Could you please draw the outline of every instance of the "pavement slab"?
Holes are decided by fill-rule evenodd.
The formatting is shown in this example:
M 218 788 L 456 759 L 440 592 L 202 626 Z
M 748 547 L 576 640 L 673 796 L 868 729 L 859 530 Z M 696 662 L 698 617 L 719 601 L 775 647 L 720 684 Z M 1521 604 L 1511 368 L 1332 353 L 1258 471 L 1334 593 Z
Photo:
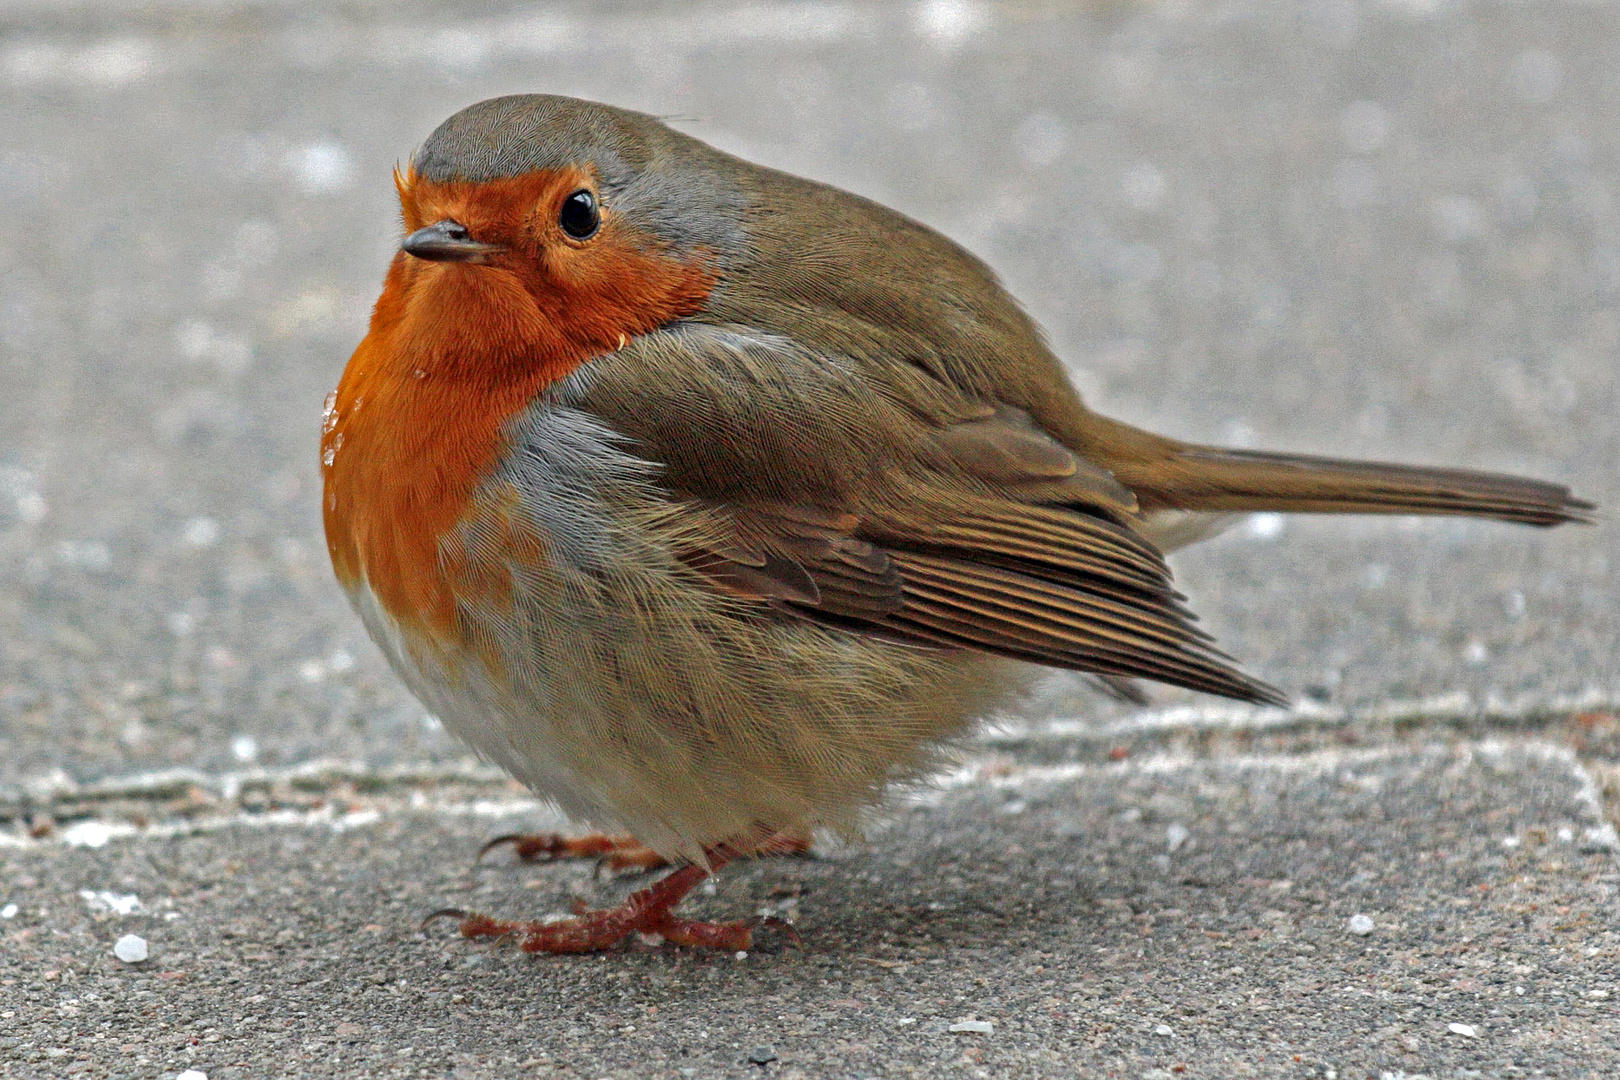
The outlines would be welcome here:
M 1253 518 L 1174 559 L 1179 583 L 1225 648 L 1297 700 L 1285 711 L 1231 706 L 1169 690 L 1133 711 L 1053 676 L 1021 712 L 963 745 L 957 769 L 876 817 L 866 840 L 729 870 L 693 907 L 721 918 L 768 910 L 794 919 L 803 947 L 766 936 L 746 959 L 635 945 L 600 958 L 534 958 L 417 924 L 446 904 L 524 917 L 617 898 L 634 883 L 595 881 L 589 866 L 470 865 L 489 836 L 567 823 L 453 742 L 388 672 L 330 579 L 319 531 L 315 450 L 321 403 L 360 334 L 398 231 L 388 173 L 452 110 L 499 92 L 567 92 L 653 112 L 730 151 L 875 197 L 941 229 L 987 259 L 1038 320 L 1093 405 L 1133 422 L 1199 441 L 1520 471 L 1562 481 L 1606 508 L 1620 503 L 1620 81 L 1614 5 L 1583 0 L 1175 0 L 564 2 L 381 0 L 0 0 L 0 543 L 0 1077 L 677 1077 L 1591 1077 L 1619 1075 L 1620 534 L 1611 523 L 1545 532 L 1474 522 Z M 130 934 L 145 940 L 145 961 L 114 952 Z
M 1538 739 L 1490 739 L 1258 754 L 1145 752 L 1124 759 L 1028 765 L 1002 750 L 974 752 L 936 786 L 914 794 L 860 846 L 825 846 L 814 859 L 770 859 L 732 870 L 691 909 L 715 917 L 776 913 L 799 926 L 800 947 L 763 933 L 751 954 L 699 954 L 641 943 L 601 957 L 538 957 L 457 939 L 445 924 L 418 930 L 422 915 L 446 904 L 529 918 L 566 910 L 570 897 L 600 904 L 634 885 L 595 880 L 588 864 L 517 867 L 470 856 L 496 830 L 556 823 L 493 775 L 392 776 L 364 786 L 337 767 L 266 780 L 263 791 L 325 792 L 333 813 L 292 823 L 248 782 L 208 816 L 164 803 L 171 788 L 152 784 L 147 822 L 125 836 L 16 842 L 0 852 L 13 912 L 6 922 L 5 1029 L 0 1045 L 15 1077 L 174 1075 L 189 1067 L 212 1076 L 1150 1076 L 1602 1076 L 1619 1043 L 1616 839 L 1587 774 L 1567 747 Z M 146 941 L 148 959 L 128 965 L 113 950 L 130 933 Z

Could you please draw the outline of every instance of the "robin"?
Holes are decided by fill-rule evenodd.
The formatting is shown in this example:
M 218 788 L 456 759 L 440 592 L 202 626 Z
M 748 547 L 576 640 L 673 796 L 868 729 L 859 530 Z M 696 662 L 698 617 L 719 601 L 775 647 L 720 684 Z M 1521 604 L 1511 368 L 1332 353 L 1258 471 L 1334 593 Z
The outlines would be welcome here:
M 736 159 L 638 112 L 558 96 L 518 95 L 482 101 L 445 120 L 395 178 L 406 233 L 362 340 L 327 405 L 322 442 L 325 529 L 335 573 L 370 633 L 409 688 L 458 736 L 575 818 L 624 828 L 640 842 L 624 859 L 677 868 L 620 905 L 558 922 L 512 922 L 456 911 L 466 936 L 516 935 L 529 951 L 597 951 L 637 931 L 695 947 L 748 948 L 755 924 L 691 922 L 673 911 L 692 886 L 733 858 L 799 848 L 812 828 L 848 831 L 889 785 L 928 774 L 946 744 L 1016 697 L 1044 665 L 1095 674 L 1126 693 L 1141 678 L 1251 702 L 1283 705 L 1279 691 L 1239 671 L 1192 622 L 1163 557 L 1247 511 L 1468 515 L 1539 526 L 1584 520 L 1593 508 L 1560 485 L 1503 475 L 1207 447 L 1148 433 L 1088 410 L 1034 325 L 980 260 L 929 228 L 862 197 Z M 548 855 L 614 852 L 628 840 L 539 838 L 523 850 Z

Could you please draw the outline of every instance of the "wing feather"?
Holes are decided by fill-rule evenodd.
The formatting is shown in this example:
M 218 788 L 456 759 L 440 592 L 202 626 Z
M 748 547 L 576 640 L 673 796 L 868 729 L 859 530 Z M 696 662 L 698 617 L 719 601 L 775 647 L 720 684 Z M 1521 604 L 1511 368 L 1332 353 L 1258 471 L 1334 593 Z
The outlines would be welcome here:
M 740 327 L 679 326 L 648 336 L 593 365 L 565 403 L 591 410 L 639 445 L 641 454 L 663 468 L 662 484 L 705 528 L 684 531 L 682 560 L 717 589 L 762 601 L 760 618 L 795 618 L 921 647 L 974 650 L 1096 674 L 1116 681 L 1139 676 L 1251 701 L 1281 702 L 1277 691 L 1240 673 L 1196 625 L 1173 586 L 1163 555 L 1140 531 L 1142 516 L 1130 489 L 1041 429 L 1022 408 L 975 396 L 912 367 L 903 378 L 878 378 L 873 368 Z

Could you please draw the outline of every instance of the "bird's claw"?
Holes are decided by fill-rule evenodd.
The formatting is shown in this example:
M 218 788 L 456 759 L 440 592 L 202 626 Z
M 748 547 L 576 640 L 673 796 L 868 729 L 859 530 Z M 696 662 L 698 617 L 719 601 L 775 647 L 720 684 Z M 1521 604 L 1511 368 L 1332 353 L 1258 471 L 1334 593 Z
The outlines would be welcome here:
M 430 925 L 441 919 L 452 919 L 460 921 L 467 919 L 472 913 L 464 909 L 449 907 L 435 910 L 423 918 L 419 924 L 418 933 L 425 933 Z

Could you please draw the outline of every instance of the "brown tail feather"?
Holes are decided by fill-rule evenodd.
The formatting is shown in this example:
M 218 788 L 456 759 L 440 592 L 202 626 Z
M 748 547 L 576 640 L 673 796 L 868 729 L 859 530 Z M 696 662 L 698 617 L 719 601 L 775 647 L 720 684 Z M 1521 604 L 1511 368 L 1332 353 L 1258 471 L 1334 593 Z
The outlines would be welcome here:
M 1255 451 L 1186 447 L 1175 453 L 1151 482 L 1136 489 L 1146 500 L 1181 509 L 1208 511 L 1267 511 L 1323 513 L 1384 513 L 1468 515 L 1539 526 L 1592 521 L 1593 504 L 1573 496 L 1565 486 L 1518 477 L 1459 469 L 1420 467 Z

